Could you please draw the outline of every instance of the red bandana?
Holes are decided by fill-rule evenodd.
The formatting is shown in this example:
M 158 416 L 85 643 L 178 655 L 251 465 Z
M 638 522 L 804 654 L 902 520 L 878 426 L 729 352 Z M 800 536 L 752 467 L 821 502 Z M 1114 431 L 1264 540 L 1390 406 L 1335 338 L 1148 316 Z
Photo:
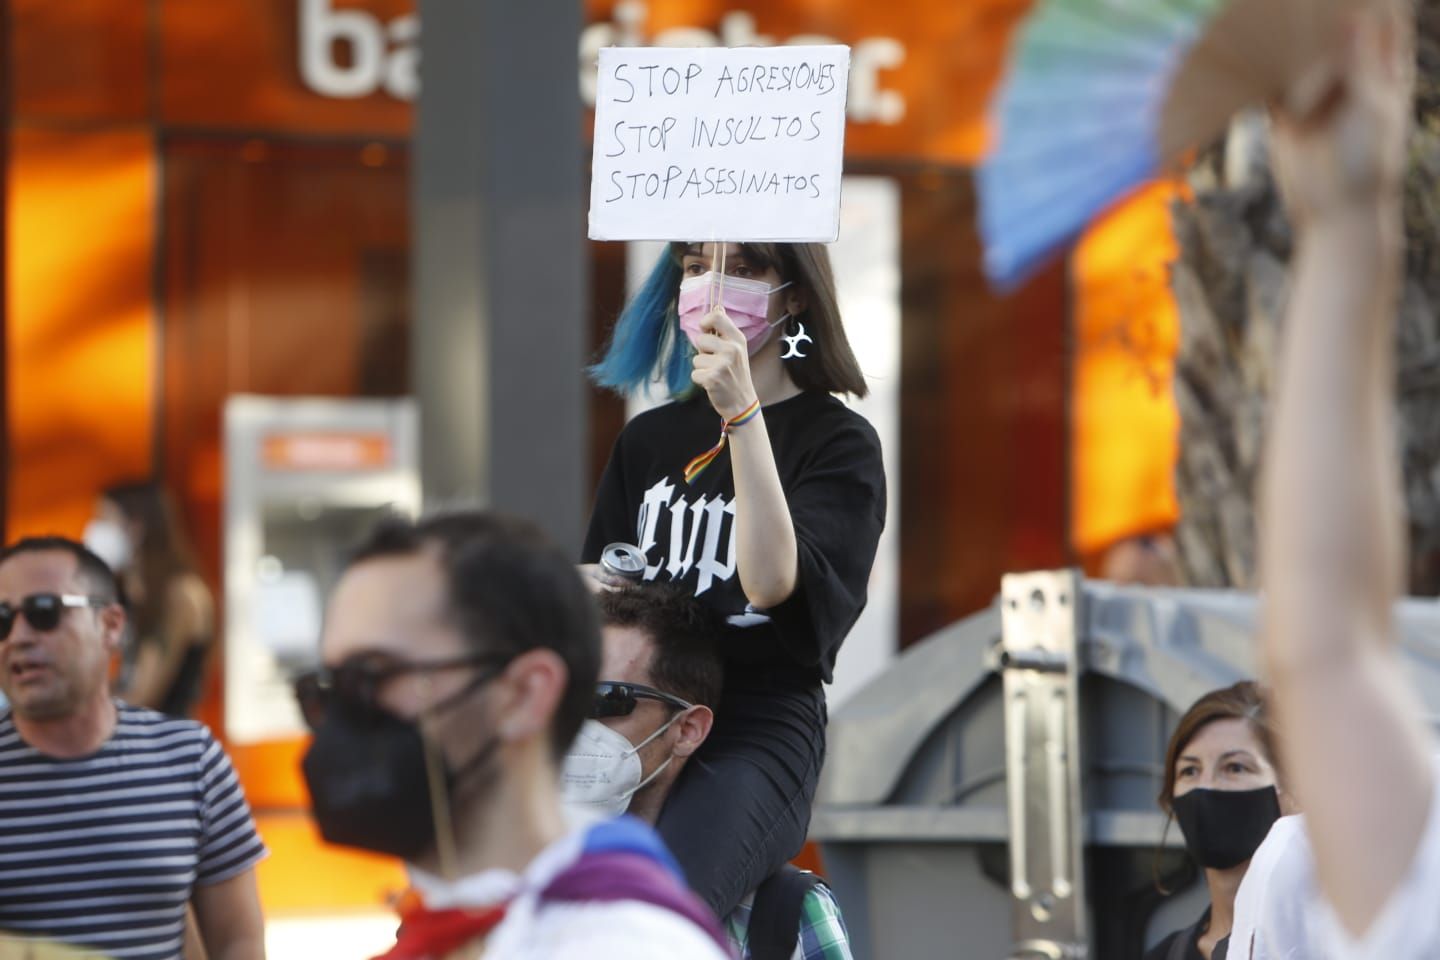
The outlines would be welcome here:
M 394 947 L 374 960 L 438 960 L 492 931 L 504 918 L 508 904 L 504 903 L 486 907 L 428 910 L 414 895 L 408 895 L 400 907 L 401 924 Z

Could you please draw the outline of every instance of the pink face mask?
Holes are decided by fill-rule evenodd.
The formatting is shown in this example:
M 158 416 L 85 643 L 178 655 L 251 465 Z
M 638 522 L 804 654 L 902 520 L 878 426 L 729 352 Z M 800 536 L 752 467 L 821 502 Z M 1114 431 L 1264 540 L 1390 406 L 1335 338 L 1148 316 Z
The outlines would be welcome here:
M 718 303 L 745 337 L 752 356 L 762 348 L 769 339 L 773 327 L 768 320 L 770 296 L 788 286 L 789 282 L 772 288 L 762 281 L 726 276 L 722 285 L 717 274 L 712 271 L 682 281 L 679 288 L 678 307 L 681 328 L 693 344 L 702 331 L 700 325 L 707 312 Z

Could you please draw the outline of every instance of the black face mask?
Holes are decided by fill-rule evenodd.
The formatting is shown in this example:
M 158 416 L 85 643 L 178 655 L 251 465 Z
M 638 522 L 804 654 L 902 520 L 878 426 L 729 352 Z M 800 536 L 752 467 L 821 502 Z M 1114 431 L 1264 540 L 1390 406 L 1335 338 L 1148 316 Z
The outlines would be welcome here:
M 317 824 L 325 841 L 387 854 L 412 862 L 433 846 L 436 835 L 433 801 L 426 763 L 426 747 L 418 721 L 408 721 L 384 711 L 336 697 L 301 763 Z M 492 737 L 461 770 L 445 770 L 446 795 L 453 796 L 457 779 L 479 767 L 492 753 L 497 741 Z M 493 678 L 493 674 L 481 677 L 431 711 L 431 715 L 445 709 Z
M 1274 786 L 1245 791 L 1195 789 L 1174 799 L 1172 806 L 1190 854 L 1203 867 L 1222 870 L 1232 868 L 1250 859 L 1280 815 L 1278 795 Z

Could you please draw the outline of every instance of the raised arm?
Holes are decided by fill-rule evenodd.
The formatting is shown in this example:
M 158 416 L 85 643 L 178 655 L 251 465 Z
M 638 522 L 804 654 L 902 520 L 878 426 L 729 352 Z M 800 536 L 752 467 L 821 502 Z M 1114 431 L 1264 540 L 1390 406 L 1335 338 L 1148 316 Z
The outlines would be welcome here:
M 779 476 L 763 413 L 736 427 L 728 438 L 735 491 L 735 533 L 738 577 L 748 601 L 758 609 L 777 607 L 794 593 L 798 579 L 798 546 L 793 522 Z M 747 410 L 759 400 L 749 372 L 745 337 L 719 308 L 707 316 L 702 325 L 707 335 L 700 340 L 704 348 L 696 359 L 692 380 L 707 392 L 718 413 L 728 421 Z
M 1413 64 L 1408 18 L 1395 4 L 1358 16 L 1333 95 L 1303 120 L 1279 116 L 1275 131 L 1275 160 L 1297 237 L 1276 402 L 1262 487 L 1261 566 L 1265 596 L 1264 659 L 1282 733 L 1287 776 L 1306 811 L 1321 887 L 1344 925 L 1355 935 L 1365 932 L 1405 873 L 1424 829 L 1431 793 L 1429 747 L 1418 704 L 1401 674 L 1394 650 L 1393 603 L 1404 587 L 1404 521 L 1394 429 L 1393 321 L 1403 254 L 1401 199 Z

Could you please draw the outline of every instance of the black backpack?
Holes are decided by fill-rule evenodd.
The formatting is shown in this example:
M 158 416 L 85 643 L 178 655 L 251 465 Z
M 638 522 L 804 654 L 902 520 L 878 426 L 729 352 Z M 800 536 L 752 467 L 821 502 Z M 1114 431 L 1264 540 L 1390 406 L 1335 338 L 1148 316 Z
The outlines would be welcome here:
M 799 930 L 804 899 L 815 886 L 823 884 L 823 880 L 815 874 L 787 864 L 761 884 L 755 892 L 748 931 L 749 952 L 752 960 L 790 960 L 799 938 Z

